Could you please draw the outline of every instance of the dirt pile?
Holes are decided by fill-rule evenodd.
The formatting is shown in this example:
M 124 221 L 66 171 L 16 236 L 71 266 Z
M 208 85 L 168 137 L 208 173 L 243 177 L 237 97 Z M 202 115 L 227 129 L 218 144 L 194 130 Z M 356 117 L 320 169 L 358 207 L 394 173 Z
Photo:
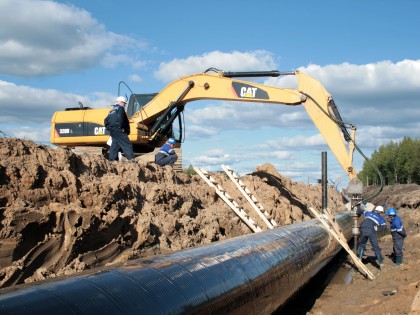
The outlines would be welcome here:
M 76 155 L 70 149 L 54 148 L 19 139 L 0 138 L 0 288 L 70 274 L 87 269 L 139 257 L 177 250 L 208 243 L 252 232 L 199 176 L 176 173 L 169 167 L 162 167 L 142 161 L 124 163 L 110 162 L 99 156 Z M 258 199 L 280 226 L 311 219 L 308 207 L 321 208 L 321 188 L 293 182 L 277 173 L 272 165 L 266 164 L 256 168 L 254 172 L 241 178 L 243 182 Z M 264 228 L 264 224 L 248 204 L 225 174 L 216 173 L 212 174 L 235 200 Z M 340 196 L 331 188 L 329 194 L 329 207 L 337 212 L 345 209 Z

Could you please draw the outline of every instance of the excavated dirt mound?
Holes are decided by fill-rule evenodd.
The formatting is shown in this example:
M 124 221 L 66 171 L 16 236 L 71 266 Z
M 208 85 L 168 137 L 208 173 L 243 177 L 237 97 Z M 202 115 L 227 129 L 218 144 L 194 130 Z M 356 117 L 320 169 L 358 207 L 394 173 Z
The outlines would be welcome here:
M 0 138 L 0 288 L 74 273 L 87 269 L 134 258 L 183 249 L 253 232 L 198 175 L 191 176 L 174 172 L 171 168 L 141 161 L 121 163 L 107 161 L 101 156 L 75 155 L 70 149 L 54 148 L 18 139 Z M 321 208 L 321 188 L 293 182 L 277 173 L 272 165 L 266 164 L 256 168 L 254 173 L 241 177 L 242 181 L 261 203 L 280 226 L 311 219 L 308 207 Z M 211 174 L 240 205 L 249 213 L 262 229 L 267 228 L 225 173 Z M 337 212 L 345 209 L 340 196 L 331 188 L 329 194 L 329 207 Z

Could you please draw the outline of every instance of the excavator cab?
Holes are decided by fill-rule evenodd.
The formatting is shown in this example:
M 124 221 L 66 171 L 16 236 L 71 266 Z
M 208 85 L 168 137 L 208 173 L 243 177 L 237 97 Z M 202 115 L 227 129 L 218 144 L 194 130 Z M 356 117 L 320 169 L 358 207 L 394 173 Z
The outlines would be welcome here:
M 162 115 L 158 117 L 152 127 L 149 131 L 149 137 L 153 137 L 154 141 L 160 138 L 167 138 L 171 137 L 177 140 L 178 144 L 179 143 L 183 142 L 184 135 L 184 131 L 183 106 L 181 111 L 180 108 L 173 108 L 169 111 L 165 111 Z M 127 109 L 127 115 L 129 119 L 136 113 L 138 112 L 152 100 L 158 93 L 151 93 L 147 94 L 131 94 L 128 104 Z M 143 127 L 139 122 L 140 126 Z

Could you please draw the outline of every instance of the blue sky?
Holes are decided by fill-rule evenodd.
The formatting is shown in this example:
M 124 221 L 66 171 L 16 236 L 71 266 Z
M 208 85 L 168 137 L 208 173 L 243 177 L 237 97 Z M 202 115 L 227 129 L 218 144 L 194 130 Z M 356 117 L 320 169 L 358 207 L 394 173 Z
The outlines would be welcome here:
M 29 139 L 42 143 L 49 143 L 50 120 L 54 111 L 75 106 L 80 99 L 87 106 L 98 108 L 110 106 L 117 95 L 119 81 L 125 81 L 135 93 L 158 92 L 174 79 L 214 67 L 225 71 L 274 70 L 287 71 L 300 70 L 319 80 L 332 95 L 344 119 L 358 126 L 356 141 L 368 157 L 382 144 L 400 140 L 405 136 L 420 138 L 420 22 L 418 17 L 420 2 L 416 1 L 258 1 L 127 1 L 106 1 L 92 0 L 66 1 L 0 0 L 0 131 L 11 136 Z M 314 183 L 320 176 L 321 152 L 328 149 L 303 107 L 203 101 L 188 104 L 185 111 L 186 125 L 186 140 L 183 146 L 183 161 L 186 168 L 190 163 L 212 170 L 220 170 L 220 164 L 228 164 L 241 174 L 252 172 L 256 166 L 270 161 L 280 173 L 297 181 Z M 347 181 L 333 154 L 328 154 L 329 178 Z M 357 170 L 362 169 L 362 159 L 356 154 L 354 162 Z M 288 80 L 275 80 L 270 82 L 282 87 Z

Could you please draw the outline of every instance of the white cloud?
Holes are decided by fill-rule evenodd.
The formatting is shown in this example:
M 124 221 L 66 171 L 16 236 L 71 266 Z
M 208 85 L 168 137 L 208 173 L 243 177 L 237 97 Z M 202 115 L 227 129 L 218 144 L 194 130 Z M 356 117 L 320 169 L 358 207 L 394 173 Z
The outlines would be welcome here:
M 113 57 L 114 51 L 126 48 L 139 49 L 146 44 L 126 36 L 106 31 L 105 27 L 93 18 L 89 12 L 71 5 L 63 4 L 47 0 L 1 0 L 0 5 L 0 74 L 18 76 L 36 76 L 47 75 L 79 70 L 98 64 L 104 56 L 109 66 L 115 65 L 116 62 L 127 62 L 136 63 L 137 61 L 120 54 Z
M 231 156 L 222 152 L 217 153 L 215 152 L 208 152 L 198 156 L 193 157 L 190 162 L 194 165 L 201 167 L 206 166 L 204 167 L 208 170 L 219 170 L 221 164 L 228 164 L 228 165 L 236 163 L 240 161 L 240 158 L 238 157 Z
M 12 135 L 17 138 L 31 140 L 38 143 L 50 144 L 49 140 L 51 129 L 50 125 L 45 126 L 45 125 L 40 126 L 38 125 L 34 125 L 30 126 L 18 126 L 13 128 L 13 130 L 7 129 L 1 130 L 8 135 Z
M 106 68 L 115 68 L 120 65 L 129 65 L 134 69 L 139 69 L 144 67 L 147 63 L 148 62 L 136 60 L 135 57 L 130 56 L 126 54 L 118 54 L 106 53 L 101 62 L 102 65 Z
M 52 113 L 57 110 L 63 110 L 68 107 L 79 107 L 78 102 L 81 101 L 87 106 L 95 108 L 100 107 L 105 107 L 114 102 L 113 97 L 105 93 L 93 94 L 90 98 L 72 93 L 66 93 L 53 89 L 40 89 L 27 86 L 21 86 L 11 83 L 5 84 L 4 81 L 0 88 L 0 110 L 3 114 L 7 114 L 19 121 L 20 119 L 29 120 L 35 123 L 50 119 L 52 115 L 46 115 L 46 113 Z M 99 95 L 101 99 L 94 98 Z
M 206 138 L 207 139 L 217 134 L 217 132 L 215 128 L 199 126 L 195 125 L 189 125 L 187 122 L 186 131 L 186 138 L 190 140 L 194 140 Z
M 142 77 L 136 74 L 132 74 L 134 75 L 131 75 L 129 79 L 130 79 L 130 81 L 139 83 L 143 81 Z
M 257 155 L 260 157 L 264 157 L 271 156 L 276 159 L 287 160 L 291 159 L 293 157 L 293 153 L 289 151 L 273 151 L 268 153 L 262 154 Z
M 382 95 L 392 94 L 397 91 L 409 91 L 413 88 L 420 86 L 420 60 L 405 60 L 394 63 L 390 61 L 384 61 L 362 65 L 355 65 L 347 63 L 322 67 L 315 65 L 300 68 L 302 71 L 313 75 L 326 86 L 330 89 L 343 94 L 352 94 L 356 91 L 365 95 L 376 95 L 376 90 L 381 90 Z M 352 93 L 348 93 L 350 84 Z M 386 86 L 386 90 L 382 89 Z
M 393 126 L 374 126 L 361 128 L 358 132 L 356 136 L 356 140 L 359 146 L 366 148 L 372 151 L 379 148 L 381 145 L 385 145 L 392 141 L 401 141 L 405 137 L 420 138 L 420 121 L 415 124 L 408 126 L 402 123 L 399 127 L 397 123 Z
M 318 65 L 310 65 L 298 69 L 310 75 L 321 83 L 333 97 L 344 119 L 357 124 L 376 125 L 389 125 L 396 121 L 406 124 L 416 124 L 420 115 L 420 60 L 405 60 L 395 63 L 384 61 L 362 65 L 355 65 L 347 63 L 322 67 Z M 281 87 L 290 86 L 294 80 L 292 76 L 272 78 L 265 83 Z
M 278 172 L 285 176 L 295 178 L 299 178 L 301 182 L 306 180 L 308 176 L 314 178 L 319 178 L 320 174 L 320 165 L 313 162 L 294 161 L 285 163 L 282 161 L 278 162 L 274 162 L 273 165 L 277 168 Z
M 71 93 L 64 93 L 60 91 L 52 89 L 40 89 L 27 86 L 21 86 L 5 81 L 0 81 L 0 130 L 14 137 L 22 137 L 42 142 L 49 142 L 49 131 L 45 133 L 45 129 L 49 127 L 53 113 L 69 107 L 77 107 L 80 100 L 85 106 L 93 108 L 102 108 L 113 104 L 114 96 L 106 93 L 94 93 L 88 96 L 84 96 Z
M 206 53 L 200 56 L 191 56 L 184 59 L 175 59 L 169 62 L 164 62 L 160 64 L 158 71 L 155 72 L 155 77 L 165 82 L 173 81 L 183 76 L 194 73 L 200 73 L 212 67 L 225 71 L 267 70 L 275 68 L 275 63 L 271 53 L 261 50 L 246 52 L 241 52 L 235 51 L 228 53 L 217 51 Z
M 231 102 L 222 101 L 218 102 L 211 101 L 211 103 L 198 108 L 194 108 L 194 104 L 188 104 L 185 113 L 186 121 L 192 124 L 214 128 L 218 130 L 235 129 L 256 129 L 273 127 L 280 128 L 294 127 L 299 128 L 300 126 L 305 127 L 312 124 L 304 108 L 300 106 L 296 107 L 292 107 L 284 105 L 265 104 L 255 103 Z
M 258 145 L 256 146 L 249 146 L 245 154 L 243 153 L 244 148 L 238 145 L 231 148 L 234 153 L 236 151 L 235 156 L 242 160 L 240 157 L 245 155 L 247 160 L 259 160 L 263 159 L 268 160 L 274 160 L 278 159 L 283 160 L 289 160 L 295 157 L 293 152 L 289 150 L 281 150 L 269 147 L 265 147 L 263 148 Z
M 290 137 L 280 137 L 279 139 L 267 141 L 266 143 L 260 145 L 260 147 L 264 149 L 275 148 L 292 148 L 298 150 L 302 148 L 307 149 L 310 147 L 312 148 L 314 147 L 325 146 L 325 142 L 322 136 L 319 133 L 311 136 L 298 135 Z

